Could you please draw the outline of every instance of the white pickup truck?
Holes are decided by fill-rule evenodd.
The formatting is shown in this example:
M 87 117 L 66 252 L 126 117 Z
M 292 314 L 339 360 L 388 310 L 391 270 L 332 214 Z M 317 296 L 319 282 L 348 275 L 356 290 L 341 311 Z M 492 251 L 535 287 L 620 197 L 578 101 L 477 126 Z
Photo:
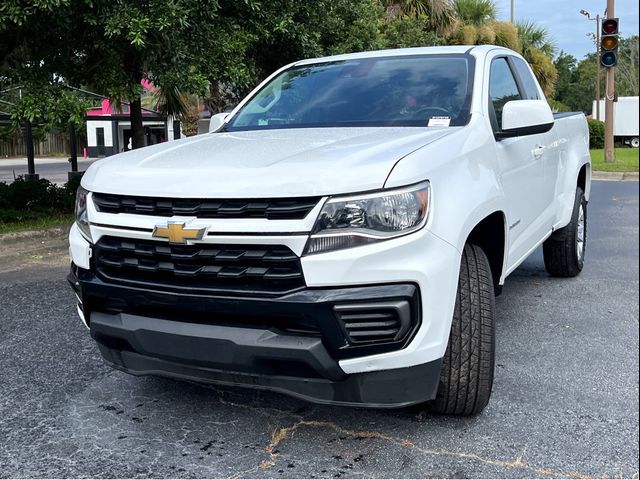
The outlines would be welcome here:
M 78 297 L 78 312 L 110 366 L 137 375 L 156 375 L 279 391 L 321 403 L 395 408 L 423 403 L 437 413 L 473 416 L 488 404 L 494 372 L 494 299 L 508 276 L 541 244 L 549 275 L 575 277 L 583 267 L 591 173 L 587 124 L 582 114 L 553 115 L 528 65 L 516 52 L 493 46 L 461 46 L 365 52 L 296 62 L 272 74 L 230 113 L 211 118 L 211 133 L 124 153 L 97 162 L 87 170 L 77 195 L 76 222 L 70 231 L 71 283 Z

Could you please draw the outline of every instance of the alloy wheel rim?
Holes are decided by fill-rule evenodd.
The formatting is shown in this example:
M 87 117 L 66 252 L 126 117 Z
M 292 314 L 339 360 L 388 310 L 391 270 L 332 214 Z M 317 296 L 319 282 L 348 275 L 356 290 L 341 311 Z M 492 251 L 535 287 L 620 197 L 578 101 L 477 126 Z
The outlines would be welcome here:
M 585 218 L 583 205 L 581 204 L 579 208 L 578 217 L 577 227 L 576 244 L 576 249 L 578 261 L 582 261 L 584 255 L 585 239 Z

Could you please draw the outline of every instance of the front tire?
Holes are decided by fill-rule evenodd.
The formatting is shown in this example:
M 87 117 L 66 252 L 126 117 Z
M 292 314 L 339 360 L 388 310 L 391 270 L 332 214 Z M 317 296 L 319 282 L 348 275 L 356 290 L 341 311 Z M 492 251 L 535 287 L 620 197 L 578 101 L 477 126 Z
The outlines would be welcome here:
M 489 402 L 493 383 L 495 350 L 494 318 L 495 306 L 494 287 L 490 265 L 486 255 L 479 246 L 466 244 L 462 256 L 457 294 L 450 336 L 443 362 L 437 396 L 432 405 L 432 410 L 437 413 L 461 416 L 468 416 L 480 413 Z
M 546 270 L 551 276 L 560 277 L 576 277 L 583 269 L 587 235 L 587 204 L 582 188 L 577 188 L 571 220 L 569 224 L 553 233 L 544 243 L 543 248 L 544 261 Z

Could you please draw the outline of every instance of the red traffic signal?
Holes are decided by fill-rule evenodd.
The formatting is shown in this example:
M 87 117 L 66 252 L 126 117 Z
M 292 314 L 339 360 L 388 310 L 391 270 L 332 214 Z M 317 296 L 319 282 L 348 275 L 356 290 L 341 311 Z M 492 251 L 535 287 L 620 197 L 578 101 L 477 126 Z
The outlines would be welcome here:
M 618 33 L 618 18 L 614 18 L 610 19 L 607 19 L 602 22 L 602 28 L 601 26 L 602 34 L 605 35 L 617 35 Z

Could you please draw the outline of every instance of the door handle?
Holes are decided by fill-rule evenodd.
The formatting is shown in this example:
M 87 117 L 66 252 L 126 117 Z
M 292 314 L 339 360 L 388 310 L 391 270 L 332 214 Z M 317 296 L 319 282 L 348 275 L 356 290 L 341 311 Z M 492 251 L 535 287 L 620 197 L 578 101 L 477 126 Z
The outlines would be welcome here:
M 533 151 L 533 155 L 537 158 L 540 158 L 543 154 L 544 152 L 546 147 L 542 145 L 538 145 Z

